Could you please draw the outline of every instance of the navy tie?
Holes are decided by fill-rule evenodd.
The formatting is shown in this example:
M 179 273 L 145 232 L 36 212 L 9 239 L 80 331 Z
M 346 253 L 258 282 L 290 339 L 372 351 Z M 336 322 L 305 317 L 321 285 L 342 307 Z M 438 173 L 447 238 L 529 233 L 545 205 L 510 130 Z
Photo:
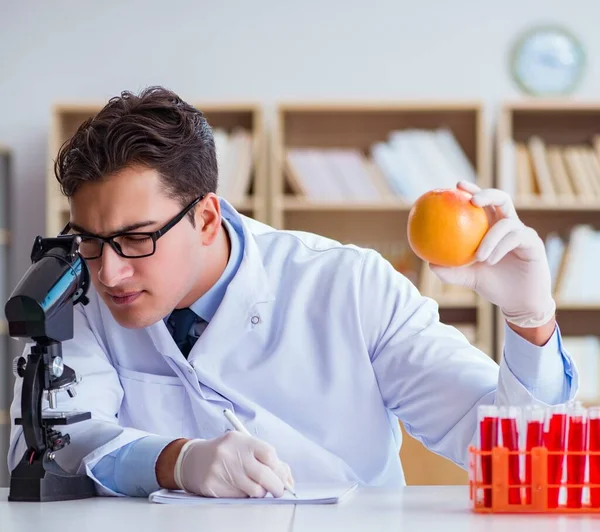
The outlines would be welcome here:
M 170 332 L 179 348 L 185 357 L 186 359 L 196 339 L 190 335 L 190 328 L 199 317 L 189 308 L 184 308 L 182 309 L 176 309 L 172 312 L 167 321 L 167 325 Z

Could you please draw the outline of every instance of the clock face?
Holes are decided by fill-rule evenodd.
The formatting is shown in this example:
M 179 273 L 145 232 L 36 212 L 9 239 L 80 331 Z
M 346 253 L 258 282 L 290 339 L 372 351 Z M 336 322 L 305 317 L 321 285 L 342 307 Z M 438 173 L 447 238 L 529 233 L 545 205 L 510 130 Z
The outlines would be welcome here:
M 532 95 L 558 95 L 570 93 L 579 81 L 583 72 L 585 60 L 583 49 L 579 42 L 571 35 L 563 29 L 548 27 L 531 30 L 519 40 L 513 51 L 512 65 L 513 75 L 516 81 L 523 90 Z

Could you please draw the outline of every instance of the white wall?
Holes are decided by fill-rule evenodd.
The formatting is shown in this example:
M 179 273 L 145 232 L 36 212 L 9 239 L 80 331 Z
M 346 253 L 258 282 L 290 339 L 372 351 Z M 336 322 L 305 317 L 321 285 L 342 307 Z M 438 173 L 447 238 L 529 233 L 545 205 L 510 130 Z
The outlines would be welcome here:
M 124 89 L 136 90 L 148 84 L 165 84 L 189 99 L 257 99 L 270 105 L 280 98 L 482 98 L 489 106 L 488 121 L 493 118 L 494 105 L 503 99 L 519 96 L 507 72 L 507 53 L 514 36 L 534 22 L 562 22 L 583 40 L 589 53 L 589 68 L 576 95 L 594 98 L 600 91 L 600 2 L 596 0 L 501 0 L 306 0 L 292 3 L 281 0 L 170 0 L 166 1 L 130 0 L 77 1 L 73 0 L 0 0 L 0 142 L 15 150 L 13 278 L 18 279 L 28 265 L 32 241 L 44 226 L 44 180 L 51 103 L 61 100 L 106 99 Z

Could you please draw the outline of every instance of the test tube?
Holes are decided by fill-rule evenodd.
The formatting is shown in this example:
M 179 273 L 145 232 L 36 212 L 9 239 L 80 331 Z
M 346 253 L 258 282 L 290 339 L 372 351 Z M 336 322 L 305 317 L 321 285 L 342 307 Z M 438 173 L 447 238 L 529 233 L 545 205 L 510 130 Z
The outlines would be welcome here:
M 590 506 L 594 508 L 600 508 L 600 406 L 589 407 L 588 413 L 589 421 L 589 461 L 590 499 Z
M 565 404 L 561 404 L 548 408 L 546 420 L 548 424 L 545 445 L 548 450 L 548 508 L 557 508 L 558 506 L 560 488 L 563 472 L 564 455 L 566 443 L 567 413 L 567 408 Z
M 532 501 L 532 487 L 533 483 L 532 472 L 532 459 L 531 450 L 537 447 L 543 447 L 544 444 L 543 439 L 544 429 L 545 409 L 537 405 L 529 405 L 524 409 L 524 414 L 526 425 L 526 444 L 525 467 L 526 503 L 531 505 Z
M 572 508 L 582 508 L 582 502 L 583 484 L 585 480 L 585 469 L 586 461 L 584 452 L 587 444 L 587 411 L 578 401 L 568 408 L 568 436 L 567 477 L 567 507 Z
M 485 486 L 484 491 L 484 507 L 488 508 L 492 508 L 492 449 L 498 445 L 498 407 L 494 405 L 481 405 L 478 409 L 478 418 L 480 449 L 482 451 L 481 460 L 482 481 Z
M 499 415 L 501 430 L 503 447 L 507 448 L 509 452 L 508 460 L 509 476 L 509 504 L 521 504 L 520 484 L 521 486 L 520 470 L 519 447 L 519 433 L 518 424 L 520 416 L 520 409 L 513 406 L 503 406 L 499 408 Z

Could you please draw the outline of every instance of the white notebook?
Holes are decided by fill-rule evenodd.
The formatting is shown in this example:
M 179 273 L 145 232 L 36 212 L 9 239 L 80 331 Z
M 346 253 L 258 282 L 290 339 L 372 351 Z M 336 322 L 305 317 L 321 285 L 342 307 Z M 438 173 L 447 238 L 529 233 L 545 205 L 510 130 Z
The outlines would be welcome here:
M 177 490 L 174 491 L 163 489 L 151 493 L 149 497 L 151 503 L 195 505 L 202 504 L 336 504 L 353 491 L 359 484 L 354 482 L 340 482 L 338 483 L 298 483 L 294 486 L 298 499 L 287 492 L 280 498 L 276 498 L 269 494 L 262 498 L 221 498 L 203 497 Z

